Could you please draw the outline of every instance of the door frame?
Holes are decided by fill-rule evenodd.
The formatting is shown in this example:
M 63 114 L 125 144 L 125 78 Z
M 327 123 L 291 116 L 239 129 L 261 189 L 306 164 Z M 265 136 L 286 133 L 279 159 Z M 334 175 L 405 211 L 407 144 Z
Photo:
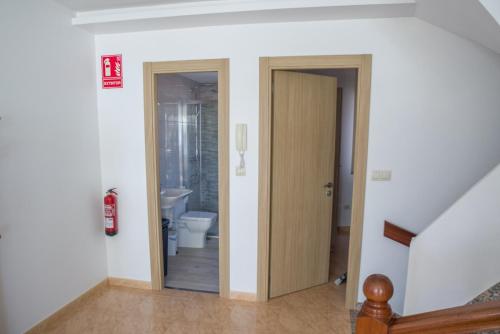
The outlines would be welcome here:
M 337 89 L 337 108 L 336 112 L 335 153 L 334 180 L 339 180 L 340 174 L 340 151 L 342 140 L 342 118 L 343 96 L 343 90 L 340 86 Z M 339 182 L 335 182 L 333 190 L 333 200 L 334 200 L 332 212 L 332 223 L 331 232 L 330 251 L 330 255 L 333 250 L 334 241 L 337 234 L 338 219 L 339 205 L 340 190 L 340 186 Z M 334 262 L 330 262 L 331 265 Z
M 147 191 L 149 239 L 151 274 L 151 285 L 153 290 L 160 290 L 164 289 L 163 257 L 162 246 L 160 194 L 159 175 L 158 131 L 157 106 L 156 102 L 157 94 L 157 75 L 169 73 L 202 72 L 218 72 L 218 140 L 219 214 L 219 296 L 229 298 L 229 59 L 209 59 L 204 60 L 149 62 L 143 62 L 144 88 L 144 112 Z
M 357 69 L 358 73 L 356 102 L 354 164 L 353 194 L 348 265 L 348 275 L 346 293 L 346 307 L 353 309 L 357 303 L 359 279 L 365 193 L 367 164 L 371 79 L 372 55 L 342 55 L 340 56 L 301 56 L 279 57 L 261 57 L 259 73 L 259 176 L 258 235 L 257 297 L 259 301 L 267 301 L 269 297 L 270 235 L 271 189 L 272 111 L 272 71 L 277 70 L 326 69 Z

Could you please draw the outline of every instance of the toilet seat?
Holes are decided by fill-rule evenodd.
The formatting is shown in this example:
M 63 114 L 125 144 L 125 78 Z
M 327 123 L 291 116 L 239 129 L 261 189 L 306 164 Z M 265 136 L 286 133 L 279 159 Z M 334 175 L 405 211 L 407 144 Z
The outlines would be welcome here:
M 196 211 L 189 211 L 180 216 L 181 221 L 182 220 L 197 221 L 215 221 L 217 217 L 217 213 L 210 212 Z

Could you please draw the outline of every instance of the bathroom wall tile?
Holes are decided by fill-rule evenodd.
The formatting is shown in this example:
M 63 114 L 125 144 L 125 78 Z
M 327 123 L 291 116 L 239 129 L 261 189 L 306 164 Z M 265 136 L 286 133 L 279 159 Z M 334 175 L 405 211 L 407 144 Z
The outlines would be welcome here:
M 203 103 L 202 110 L 202 142 L 202 161 L 201 190 L 202 196 L 201 202 L 203 211 L 218 212 L 218 115 L 217 102 Z

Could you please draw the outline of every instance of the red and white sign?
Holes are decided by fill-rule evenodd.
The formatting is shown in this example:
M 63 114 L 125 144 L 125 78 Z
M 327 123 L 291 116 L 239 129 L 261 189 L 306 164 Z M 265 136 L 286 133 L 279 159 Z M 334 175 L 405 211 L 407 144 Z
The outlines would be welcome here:
M 123 88 L 123 81 L 122 77 L 123 73 L 122 68 L 122 55 L 105 55 L 101 57 L 102 83 L 102 89 L 119 88 Z

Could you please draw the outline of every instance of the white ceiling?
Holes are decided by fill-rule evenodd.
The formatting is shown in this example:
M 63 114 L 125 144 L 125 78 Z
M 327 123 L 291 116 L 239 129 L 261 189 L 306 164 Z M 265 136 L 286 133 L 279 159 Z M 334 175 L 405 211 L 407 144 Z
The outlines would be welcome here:
M 170 29 L 205 26 L 262 23 L 373 18 L 416 17 L 480 44 L 500 54 L 500 0 L 291 0 L 115 0 L 55 0 L 76 12 L 72 23 L 97 34 L 117 33 L 138 31 Z
M 204 26 L 260 23 L 352 19 L 400 17 L 414 16 L 415 6 L 415 0 L 272 0 L 207 0 L 203 1 L 188 1 L 151 6 L 133 7 L 100 10 L 96 11 L 77 11 L 72 21 L 74 25 L 77 25 L 97 34 L 116 33 L 150 30 L 157 30 Z

